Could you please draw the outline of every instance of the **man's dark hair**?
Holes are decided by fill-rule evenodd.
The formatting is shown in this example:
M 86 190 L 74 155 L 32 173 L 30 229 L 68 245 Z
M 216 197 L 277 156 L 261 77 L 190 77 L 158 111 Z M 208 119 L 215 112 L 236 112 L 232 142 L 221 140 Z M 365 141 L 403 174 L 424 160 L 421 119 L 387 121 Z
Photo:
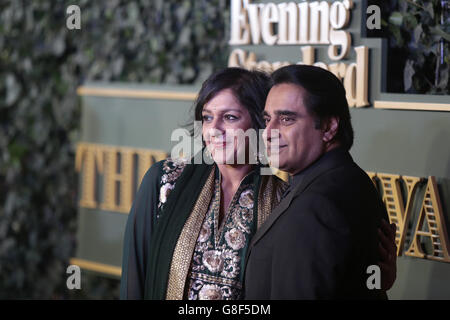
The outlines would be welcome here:
M 331 117 L 335 117 L 339 118 L 339 123 L 338 130 L 334 138 L 335 141 L 339 141 L 343 147 L 349 150 L 353 144 L 354 135 L 351 120 L 345 89 L 341 81 L 332 73 L 322 68 L 308 65 L 289 65 L 276 70 L 272 75 L 273 85 L 277 85 L 285 83 L 297 85 L 305 89 L 307 94 L 304 103 L 309 113 L 318 120 L 316 127 L 318 130 L 323 121 Z
M 271 81 L 268 75 L 259 71 L 250 71 L 245 69 L 232 67 L 221 70 L 213 74 L 204 82 L 194 105 L 194 117 L 195 121 L 202 121 L 202 111 L 204 106 L 220 92 L 226 89 L 230 89 L 241 105 L 248 110 L 252 120 L 253 129 L 258 130 L 264 128 L 264 124 L 262 114 L 267 96 L 271 86 Z

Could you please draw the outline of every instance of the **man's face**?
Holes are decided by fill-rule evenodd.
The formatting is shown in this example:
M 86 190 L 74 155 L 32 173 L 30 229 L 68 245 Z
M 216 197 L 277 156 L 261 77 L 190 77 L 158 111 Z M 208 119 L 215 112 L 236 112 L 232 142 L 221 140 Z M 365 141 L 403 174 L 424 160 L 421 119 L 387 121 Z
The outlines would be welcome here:
M 268 155 L 272 163 L 277 156 L 279 163 L 278 168 L 291 174 L 295 174 L 304 169 L 321 156 L 325 151 L 325 144 L 323 140 L 323 130 L 316 128 L 316 121 L 314 117 L 309 114 L 304 103 L 304 99 L 306 92 L 302 87 L 292 84 L 280 84 L 273 87 L 269 93 L 265 105 L 264 116 L 266 127 L 263 134 L 263 138 L 266 145 Z M 279 147 L 278 153 L 276 147 L 277 143 Z

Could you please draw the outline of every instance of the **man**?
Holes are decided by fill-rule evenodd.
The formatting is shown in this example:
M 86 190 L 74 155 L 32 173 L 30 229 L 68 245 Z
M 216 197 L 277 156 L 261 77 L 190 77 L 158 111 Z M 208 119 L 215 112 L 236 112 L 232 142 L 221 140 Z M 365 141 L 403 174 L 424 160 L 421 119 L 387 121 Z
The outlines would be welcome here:
M 353 132 L 344 86 L 332 73 L 318 67 L 302 65 L 290 65 L 273 72 L 273 86 L 267 98 L 264 113 L 266 128 L 263 135 L 270 158 L 278 157 L 280 169 L 289 173 L 291 184 L 282 201 L 253 237 L 249 250 L 245 275 L 245 299 L 338 299 L 359 298 L 368 299 L 387 298 L 384 290 L 368 288 L 367 281 L 371 274 L 366 272 L 369 266 L 378 264 L 378 230 L 383 220 L 389 221 L 380 197 L 366 173 L 354 163 L 348 151 L 353 143 Z

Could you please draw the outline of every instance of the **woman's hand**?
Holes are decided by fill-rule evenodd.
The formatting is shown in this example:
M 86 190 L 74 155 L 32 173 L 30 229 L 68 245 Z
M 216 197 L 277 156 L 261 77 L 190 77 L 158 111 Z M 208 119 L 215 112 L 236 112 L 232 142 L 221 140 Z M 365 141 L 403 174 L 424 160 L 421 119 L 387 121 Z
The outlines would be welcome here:
M 388 222 L 383 219 L 382 221 L 381 228 L 378 229 L 379 240 L 379 251 L 381 259 L 379 264 L 381 271 L 381 285 L 382 289 L 386 291 L 390 289 L 393 285 L 395 281 L 397 268 L 396 264 L 397 254 L 397 247 L 395 242 L 396 228 L 395 222 L 389 225 Z

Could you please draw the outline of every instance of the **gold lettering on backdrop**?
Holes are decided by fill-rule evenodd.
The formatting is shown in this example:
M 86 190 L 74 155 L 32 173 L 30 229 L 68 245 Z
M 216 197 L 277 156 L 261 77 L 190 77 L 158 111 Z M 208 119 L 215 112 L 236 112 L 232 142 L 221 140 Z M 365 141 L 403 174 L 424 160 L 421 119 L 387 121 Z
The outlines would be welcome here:
M 299 39 L 299 43 L 306 44 L 308 43 L 309 39 L 309 15 L 308 6 L 309 6 L 307 2 L 305 2 L 297 4 L 299 9 L 299 16 L 300 22 L 298 26 Z
M 450 262 L 450 258 L 448 236 L 447 232 L 438 190 L 436 182 L 434 177 L 429 177 L 419 217 L 412 240 L 412 242 L 405 255 L 416 257 L 429 259 L 446 262 Z M 420 239 L 422 237 L 429 239 L 431 243 L 431 254 L 424 253 Z
M 244 10 L 242 1 L 232 1 L 231 4 L 231 38 L 229 43 L 233 45 L 243 45 L 249 43 L 249 27 L 247 21 L 247 12 Z M 246 3 L 247 1 L 243 2 Z
M 383 198 L 390 221 L 396 224 L 397 228 L 395 241 L 396 241 L 398 256 L 402 255 L 407 228 L 407 224 L 411 215 L 413 202 L 419 183 L 423 179 L 416 177 L 403 176 L 391 174 L 380 173 L 375 175 L 380 180 L 383 192 Z M 405 182 L 407 190 L 407 195 L 406 202 L 404 201 L 401 186 L 402 179 Z M 404 203 L 406 203 L 406 211 L 405 208 Z
M 108 146 L 97 144 L 81 143 L 77 145 L 75 164 L 76 170 L 81 173 L 81 197 L 79 203 L 80 207 L 128 213 L 134 197 L 133 191 L 141 182 L 144 175 L 153 163 L 165 159 L 168 155 L 165 151 L 134 148 Z M 434 177 L 429 177 L 415 230 L 410 242 L 409 248 L 405 251 L 405 255 L 446 262 L 450 262 L 449 241 L 437 184 Z M 396 236 L 395 240 L 398 248 L 398 256 L 402 255 L 409 223 L 413 212 L 413 205 L 418 193 L 419 187 L 424 178 L 372 172 L 367 173 L 375 187 L 379 190 L 385 204 L 390 222 L 395 222 L 397 226 Z M 99 183 L 97 176 L 103 175 L 103 195 L 97 195 L 95 191 Z M 421 242 L 424 238 L 430 240 L 431 248 L 431 254 L 425 253 Z M 137 178 L 134 182 L 135 171 Z M 138 167 L 134 168 L 136 162 Z M 406 194 L 406 201 L 403 199 Z
M 154 162 L 162 160 L 167 157 L 167 153 L 160 150 L 153 150 L 137 148 L 119 147 L 107 146 L 98 144 L 84 143 L 77 144 L 75 164 L 76 170 L 81 173 L 82 184 L 81 197 L 79 203 L 80 207 L 86 208 L 97 209 L 126 213 L 130 210 L 134 195 L 133 193 L 136 188 L 141 182 L 144 175 Z M 99 185 L 96 176 L 103 175 L 103 190 L 102 194 L 97 195 L 95 191 Z M 134 179 L 135 170 L 137 174 L 136 182 Z M 135 168 L 135 162 L 137 162 L 137 168 Z
M 344 80 L 344 86 L 346 91 L 346 95 L 349 107 L 360 107 L 368 105 L 368 48 L 363 46 L 355 48 L 356 54 L 356 63 L 352 63 L 347 67 Z
M 310 44 L 328 44 L 329 42 L 328 35 L 329 37 L 329 3 L 325 1 L 321 1 L 320 3 L 316 1 L 317 2 L 311 2 L 309 5 L 311 12 L 310 38 L 309 41 Z
M 135 151 L 138 156 L 138 183 L 140 184 L 142 180 L 142 179 L 147 171 L 151 166 L 153 163 L 158 162 L 167 158 L 167 153 L 162 151 L 148 150 L 143 149 L 141 150 L 139 149 Z
M 332 4 L 326 1 L 318 1 L 297 3 L 293 2 L 276 4 L 272 3 L 251 4 L 251 0 L 231 0 L 231 28 L 229 45 L 235 45 L 260 44 L 261 38 L 266 45 L 296 45 L 319 44 L 331 44 L 329 50 L 334 51 L 333 59 L 340 59 L 346 56 L 351 40 L 349 32 L 340 30 L 348 25 L 350 18 L 350 11 L 353 7 L 353 2 L 348 0 L 336 1 Z M 342 47 L 341 54 L 336 54 L 337 46 Z M 277 23 L 278 33 L 273 32 Z
M 306 46 L 301 48 L 302 54 L 303 63 L 307 65 L 311 65 L 314 63 L 315 57 L 315 52 L 313 47 L 311 46 Z
M 252 4 L 250 0 L 231 0 L 231 30 L 230 45 L 244 45 L 253 44 L 258 45 L 262 42 L 267 45 L 329 45 L 327 52 L 329 59 L 333 61 L 338 61 L 346 58 L 350 52 L 352 39 L 350 32 L 343 30 L 350 23 L 351 10 L 354 6 L 353 1 L 347 0 L 330 2 L 324 1 L 315 1 L 298 3 L 292 2 L 275 4 L 271 3 Z M 328 65 L 323 62 L 314 62 L 314 47 L 301 47 L 303 61 L 296 62 L 299 64 L 314 65 L 328 70 L 342 80 L 347 94 L 347 100 L 350 107 L 363 107 L 369 105 L 368 94 L 368 71 L 369 49 L 364 46 L 355 47 L 356 61 L 348 64 L 342 63 L 335 63 Z M 255 54 L 251 52 L 247 53 L 240 49 L 234 49 L 231 53 L 228 60 L 228 66 L 262 70 L 270 73 L 281 67 L 293 63 L 277 61 L 272 63 L 264 60 L 258 62 Z M 274 26 L 278 26 L 276 33 Z
M 78 144 L 76 151 L 75 167 L 77 171 L 80 171 L 83 165 L 84 168 L 82 178 L 82 189 L 81 193 L 80 206 L 88 208 L 97 208 L 97 202 L 95 198 L 96 172 L 96 168 L 98 173 L 103 173 L 103 154 L 100 147 L 83 144 Z
M 376 188 L 378 189 L 377 181 L 376 178 L 377 174 L 373 172 L 366 172 L 369 177 L 373 183 Z
M 329 33 L 329 38 L 331 45 L 328 49 L 328 55 L 330 59 L 335 60 L 340 60 L 346 57 L 348 53 L 350 47 L 351 41 L 351 37 L 349 33 L 345 31 L 339 30 L 347 26 L 350 20 L 350 13 L 351 12 L 347 11 L 353 7 L 352 1 L 344 1 L 343 3 L 339 2 L 335 2 L 331 5 L 330 12 L 330 24 L 332 28 Z
M 274 34 L 273 29 L 273 25 L 279 21 L 279 16 L 277 8 L 274 3 L 270 3 L 263 7 L 261 17 L 261 25 L 262 23 L 261 30 L 262 38 L 265 43 L 269 45 L 272 45 L 276 43 L 278 37 Z
M 404 208 L 402 195 L 400 187 L 400 175 L 386 174 L 381 173 L 376 175 L 380 179 L 383 190 L 383 201 L 385 204 L 389 219 L 391 223 L 393 222 L 397 225 L 396 238 L 396 243 L 397 247 L 399 247 L 401 231 L 404 227 L 405 224 L 403 218 L 404 212 Z
M 399 255 L 403 252 L 406 237 L 406 233 L 408 229 L 407 224 L 412 214 L 413 204 L 414 199 L 420 183 L 425 180 L 423 178 L 408 176 L 403 176 L 403 181 L 405 182 L 407 189 L 407 203 L 406 210 L 403 216 L 403 225 L 399 232 L 401 233 L 400 237 L 398 245 L 397 243 Z
M 347 94 L 347 100 L 350 107 L 362 107 L 368 105 L 368 48 L 364 46 L 356 47 L 354 49 L 356 53 L 356 63 L 351 63 L 347 65 L 344 63 L 335 63 L 328 65 L 322 62 L 314 62 L 315 59 L 314 48 L 310 46 L 306 46 L 301 48 L 303 60 L 296 63 L 298 64 L 315 65 L 323 68 L 335 74 L 339 79 L 343 79 L 343 83 Z M 252 52 L 247 53 L 241 49 L 234 49 L 229 56 L 228 63 L 228 67 L 240 67 L 251 70 L 258 69 L 268 72 L 272 72 L 280 67 L 291 64 L 290 62 L 275 62 L 271 63 L 267 61 L 261 61 L 257 62 L 256 55 Z
M 279 31 L 279 37 L 278 44 L 296 44 L 297 40 L 298 28 L 297 29 L 298 19 L 298 11 L 297 5 L 293 2 L 289 2 L 288 4 L 284 3 L 278 4 L 278 7 L 280 15 L 279 26 L 278 25 Z
M 132 203 L 132 194 L 133 188 L 132 184 L 133 178 L 133 151 L 129 149 L 122 149 L 114 147 L 104 147 L 103 150 L 105 154 L 105 168 L 106 170 L 104 176 L 104 196 L 100 208 L 104 210 L 122 212 L 128 212 Z M 120 155 L 120 171 L 119 168 L 119 153 Z
M 429 177 L 426 187 L 425 195 L 423 200 L 415 230 L 409 249 L 404 252 L 404 248 L 408 229 L 408 224 L 411 219 L 413 211 L 413 205 L 418 193 L 419 188 L 426 179 L 418 177 L 404 176 L 393 174 L 366 172 L 378 190 L 379 189 L 386 207 L 390 223 L 395 222 L 397 226 L 396 236 L 395 240 L 398 249 L 397 253 L 400 257 L 403 252 L 407 255 L 422 258 L 427 258 L 446 262 L 450 262 L 449 251 L 449 244 L 447 232 L 437 185 L 434 177 Z M 429 255 L 424 252 L 418 237 L 427 237 L 431 241 L 432 253 Z M 405 192 L 402 192 L 402 185 L 405 185 Z M 404 199 L 403 194 L 406 194 L 406 202 Z

